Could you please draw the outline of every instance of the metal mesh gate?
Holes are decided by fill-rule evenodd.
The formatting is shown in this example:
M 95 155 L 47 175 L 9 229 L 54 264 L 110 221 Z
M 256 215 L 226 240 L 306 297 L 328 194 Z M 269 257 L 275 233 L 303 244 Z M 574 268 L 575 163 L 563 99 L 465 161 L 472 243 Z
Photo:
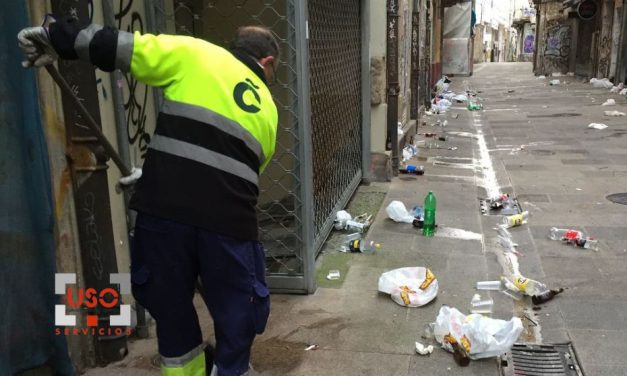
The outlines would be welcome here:
M 271 88 L 279 113 L 279 125 L 275 155 L 260 179 L 259 219 L 260 231 L 266 250 L 267 278 L 274 291 L 311 292 L 313 288 L 313 266 L 315 254 L 328 234 L 336 208 L 346 203 L 361 179 L 361 102 L 360 23 L 359 0 L 323 1 L 306 2 L 298 0 L 146 0 L 153 31 L 195 36 L 225 47 L 239 26 L 253 24 L 266 26 L 272 30 L 280 44 L 280 64 L 277 71 L 277 82 Z M 309 50 L 306 41 L 306 11 L 310 13 Z M 311 102 L 311 131 L 308 107 Z M 311 62 L 307 60 L 311 49 Z
M 361 21 L 360 0 L 310 0 L 308 4 L 309 18 L 309 45 L 311 85 L 311 110 L 313 165 L 313 184 L 316 243 L 325 239 L 339 205 L 344 205 L 347 197 L 352 194 L 361 177 Z

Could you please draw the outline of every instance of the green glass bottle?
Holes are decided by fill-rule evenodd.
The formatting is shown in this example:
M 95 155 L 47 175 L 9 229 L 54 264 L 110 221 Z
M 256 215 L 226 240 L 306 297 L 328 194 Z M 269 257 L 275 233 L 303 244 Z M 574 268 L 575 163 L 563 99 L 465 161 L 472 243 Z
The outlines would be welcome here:
M 436 201 L 436 197 L 431 190 L 427 195 L 424 200 L 424 205 L 423 209 L 424 213 L 423 236 L 433 236 L 435 229 L 435 223 Z

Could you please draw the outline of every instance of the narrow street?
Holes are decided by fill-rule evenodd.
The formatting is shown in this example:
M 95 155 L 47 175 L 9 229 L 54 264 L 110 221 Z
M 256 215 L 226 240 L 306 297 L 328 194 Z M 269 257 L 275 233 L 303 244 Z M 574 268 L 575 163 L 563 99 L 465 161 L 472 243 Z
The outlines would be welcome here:
M 441 306 L 446 304 L 467 313 L 477 281 L 498 279 L 504 271 L 496 256 L 495 227 L 501 216 L 481 216 L 478 199 L 495 189 L 517 197 L 523 209 L 531 212 L 529 223 L 511 231 L 520 252 L 520 271 L 525 276 L 547 283 L 551 288 L 564 287 L 566 291 L 534 312 L 529 298 L 518 302 L 496 291 L 489 295 L 495 300 L 493 318 L 508 320 L 514 315 L 522 318 L 524 329 L 519 342 L 551 344 L 572 341 L 585 375 L 627 375 L 627 362 L 621 353 L 627 338 L 627 296 L 622 281 L 627 265 L 624 224 L 627 217 L 627 207 L 606 200 L 607 194 L 623 192 L 627 183 L 627 156 L 621 136 L 627 133 L 624 119 L 603 116 L 605 109 L 627 110 L 625 99 L 572 77 L 560 77 L 560 86 L 548 86 L 548 80 L 534 77 L 529 63 L 491 63 L 477 66 L 473 78 L 452 77 L 451 90 L 459 92 L 470 86 L 483 99 L 484 111 L 470 112 L 460 103 L 438 118 L 449 121 L 447 127 L 419 127 L 418 132 L 448 133 L 446 148 L 430 149 L 420 148 L 417 163 L 425 166 L 425 176 L 395 178 L 392 182 L 362 186 L 350 206 L 368 194 L 388 192 L 367 237 L 382 244 L 382 250 L 372 255 L 339 253 L 332 240 L 342 235 L 335 232 L 318 261 L 318 274 L 324 277 L 330 268 L 341 268 L 342 280 L 320 285 L 315 294 L 309 296 L 273 295 L 269 328 L 255 342 L 252 364 L 258 373 L 270 375 L 498 375 L 498 365 L 494 358 L 471 362 L 468 368 L 457 367 L 452 355 L 440 349 L 433 340 L 421 338 L 426 324 L 434 321 Z M 437 300 L 420 308 L 402 308 L 376 289 L 381 272 L 404 266 L 425 266 L 434 271 L 440 285 Z M 420 203 L 430 189 L 438 199 L 437 221 L 441 231 L 436 237 L 426 238 L 411 225 L 395 223 L 388 219 L 384 208 L 393 200 L 399 200 L 409 207 Z M 149 364 L 155 348 L 151 340 L 132 343 L 128 359 L 103 369 L 92 369 L 87 375 L 108 375 L 114 367 L 116 374 L 158 374 L 158 369 Z M 600 252 L 567 246 L 546 238 L 551 226 L 580 229 L 601 240 Z M 437 347 L 429 357 L 418 356 L 413 348 L 416 341 Z M 206 338 L 212 334 L 208 315 L 202 318 Z M 592 121 L 608 124 L 605 130 L 587 129 Z M 617 106 L 600 106 L 607 98 L 615 98 Z M 437 122 L 438 116 L 425 117 L 428 124 Z M 304 351 L 309 345 L 318 345 L 316 350 Z

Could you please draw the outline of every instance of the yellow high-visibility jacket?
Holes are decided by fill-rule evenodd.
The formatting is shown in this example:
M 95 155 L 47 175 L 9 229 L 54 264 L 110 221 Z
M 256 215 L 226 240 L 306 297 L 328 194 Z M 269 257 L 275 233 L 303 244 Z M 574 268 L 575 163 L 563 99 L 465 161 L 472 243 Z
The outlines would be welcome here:
M 130 73 L 140 82 L 162 88 L 165 100 L 158 117 L 154 135 L 151 139 L 143 168 L 143 174 L 137 185 L 131 203 L 132 208 L 148 214 L 203 228 L 222 235 L 244 240 L 254 240 L 258 238 L 256 207 L 259 191 L 257 179 L 274 154 L 278 119 L 277 110 L 267 85 L 262 67 L 252 58 L 238 51 L 230 51 L 203 40 L 185 36 L 134 34 L 92 24 L 82 28 L 69 18 L 49 26 L 51 41 L 60 56 L 67 59 L 81 58 L 108 72 L 117 68 Z

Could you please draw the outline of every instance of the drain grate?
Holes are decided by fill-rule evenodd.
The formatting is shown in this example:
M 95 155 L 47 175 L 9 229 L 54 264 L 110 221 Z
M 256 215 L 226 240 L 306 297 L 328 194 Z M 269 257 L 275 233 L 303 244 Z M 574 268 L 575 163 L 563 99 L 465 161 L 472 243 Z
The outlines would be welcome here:
M 528 344 L 515 344 L 511 351 L 501 356 L 499 366 L 502 376 L 543 376 L 547 375 L 556 376 L 562 375 L 567 376 L 583 376 L 583 375 L 571 343 L 561 344 L 534 345 Z
M 614 193 L 616 194 L 611 194 L 605 197 L 611 202 L 623 205 L 627 205 L 627 193 Z

